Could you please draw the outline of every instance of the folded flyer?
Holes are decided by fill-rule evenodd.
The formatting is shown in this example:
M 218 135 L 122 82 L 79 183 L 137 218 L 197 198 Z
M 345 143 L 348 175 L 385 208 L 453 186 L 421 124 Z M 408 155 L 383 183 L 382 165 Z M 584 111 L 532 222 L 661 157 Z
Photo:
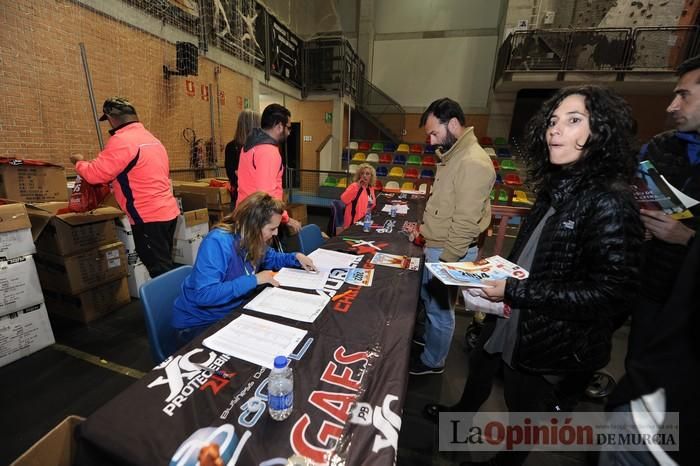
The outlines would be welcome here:
M 385 266 L 406 269 L 417 271 L 420 267 L 420 257 L 411 257 L 377 252 L 373 257 L 371 261 L 372 264 Z
M 486 287 L 481 280 L 502 280 L 511 277 L 519 279 L 525 278 L 529 275 L 527 271 L 521 267 L 499 256 L 492 256 L 473 262 L 462 262 L 446 263 L 442 262 L 425 264 L 429 271 L 443 283 L 447 285 L 474 287 Z

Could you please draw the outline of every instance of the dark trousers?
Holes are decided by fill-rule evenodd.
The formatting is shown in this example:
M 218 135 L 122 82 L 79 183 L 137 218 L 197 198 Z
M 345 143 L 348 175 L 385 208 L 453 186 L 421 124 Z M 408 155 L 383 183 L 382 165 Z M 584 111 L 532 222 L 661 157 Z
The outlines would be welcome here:
M 477 412 L 490 395 L 494 378 L 503 367 L 504 385 L 504 397 L 509 412 L 537 412 L 572 411 L 575 407 L 592 377 L 592 373 L 577 373 L 564 375 L 555 383 L 550 382 L 541 375 L 514 369 L 503 363 L 501 353 L 491 354 L 482 349 L 495 329 L 496 320 L 487 318 L 476 345 L 469 357 L 469 373 L 461 399 L 453 409 L 458 411 Z M 522 465 L 530 452 L 524 451 L 515 452 L 499 452 L 493 460 L 497 465 Z
M 151 277 L 153 278 L 166 272 L 174 268 L 172 257 L 173 237 L 175 230 L 177 218 L 172 220 L 161 222 L 152 222 L 132 225 L 133 235 L 136 251 L 139 257 L 148 270 Z

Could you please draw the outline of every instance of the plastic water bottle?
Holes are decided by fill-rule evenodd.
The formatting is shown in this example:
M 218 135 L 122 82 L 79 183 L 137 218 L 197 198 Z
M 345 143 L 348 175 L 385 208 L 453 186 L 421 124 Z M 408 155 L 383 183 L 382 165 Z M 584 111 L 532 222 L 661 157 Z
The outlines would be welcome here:
M 363 231 L 366 232 L 370 232 L 372 223 L 372 219 L 370 210 L 368 209 L 365 215 L 363 223 Z
M 390 209 L 390 217 L 395 218 L 397 214 L 397 203 L 392 201 Z
M 280 421 L 284 420 L 290 416 L 293 408 L 293 373 L 288 360 L 285 356 L 277 356 L 274 360 L 274 366 L 268 379 L 268 399 L 270 416 L 275 420 Z

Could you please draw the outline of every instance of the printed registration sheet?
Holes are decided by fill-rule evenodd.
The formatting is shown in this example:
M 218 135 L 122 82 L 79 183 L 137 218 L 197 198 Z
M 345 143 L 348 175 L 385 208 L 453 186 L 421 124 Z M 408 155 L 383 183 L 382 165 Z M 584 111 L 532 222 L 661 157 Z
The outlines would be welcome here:
M 246 309 L 283 317 L 298 321 L 307 322 L 312 323 L 330 300 L 329 296 L 316 293 L 312 294 L 299 292 L 272 287 L 266 288 L 247 304 L 243 307 Z
M 398 204 L 397 206 L 396 204 L 397 210 L 397 214 L 407 214 L 409 210 L 409 206 L 406 204 Z M 391 204 L 387 204 L 383 206 L 382 212 L 390 212 L 391 208 Z
M 274 358 L 279 355 L 289 356 L 304 338 L 307 331 L 247 315 L 241 315 L 224 327 L 203 341 L 204 346 L 216 351 L 271 369 L 273 365 Z
M 354 267 L 362 259 L 358 255 L 350 254 L 320 248 L 313 251 L 308 257 L 313 260 L 315 266 L 319 269 L 348 268 Z
M 275 280 L 278 281 L 281 286 L 314 290 L 323 288 L 328 278 L 330 270 L 328 269 L 322 269 L 317 272 L 309 272 L 302 269 L 288 268 L 281 268 L 275 275 Z

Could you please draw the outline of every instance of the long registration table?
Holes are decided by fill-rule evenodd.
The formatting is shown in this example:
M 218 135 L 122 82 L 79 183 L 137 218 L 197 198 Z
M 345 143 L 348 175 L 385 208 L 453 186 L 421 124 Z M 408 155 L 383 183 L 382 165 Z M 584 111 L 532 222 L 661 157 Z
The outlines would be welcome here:
M 358 267 L 375 268 L 372 287 L 350 285 L 344 281 L 346 271 L 333 271 L 323 291 L 339 298 L 330 302 L 313 323 L 303 323 L 246 310 L 237 310 L 166 360 L 93 414 L 80 426 L 77 464 L 190 465 L 195 466 L 202 442 L 219 443 L 224 464 L 255 465 L 287 464 L 288 458 L 295 456 L 308 458 L 310 464 L 358 464 L 391 465 L 396 463 L 398 437 L 408 378 L 409 355 L 422 270 L 414 271 L 369 264 L 375 252 L 422 258 L 422 251 L 400 232 L 405 222 L 419 222 L 425 204 L 422 196 L 405 195 L 409 206 L 408 213 L 392 219 L 380 208 L 391 199 L 380 194 L 374 216 L 375 228 L 368 234 L 356 225 L 330 240 L 322 247 L 332 250 L 355 251 L 362 255 Z M 268 369 L 214 351 L 204 346 L 201 341 L 244 313 L 309 331 L 291 356 L 294 373 L 294 407 L 290 418 L 280 422 L 269 417 L 266 404 Z M 396 220 L 392 231 L 378 233 L 376 225 L 385 226 L 387 220 Z M 359 245 L 343 238 L 358 238 L 369 243 Z M 260 403 L 250 402 L 255 396 L 264 403 L 261 410 Z M 201 366 L 219 370 L 206 371 Z

